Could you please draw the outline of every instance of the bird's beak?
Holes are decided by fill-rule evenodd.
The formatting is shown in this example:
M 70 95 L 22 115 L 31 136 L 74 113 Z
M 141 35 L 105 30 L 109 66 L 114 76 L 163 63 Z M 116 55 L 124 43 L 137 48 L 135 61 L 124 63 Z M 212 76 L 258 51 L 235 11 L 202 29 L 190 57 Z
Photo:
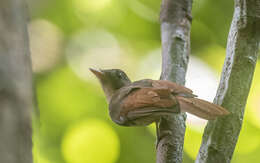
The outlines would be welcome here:
M 95 74 L 96 77 L 100 79 L 104 77 L 104 72 L 101 71 L 103 70 L 98 69 L 100 70 L 92 69 L 94 68 L 89 68 L 90 71 L 94 74 Z

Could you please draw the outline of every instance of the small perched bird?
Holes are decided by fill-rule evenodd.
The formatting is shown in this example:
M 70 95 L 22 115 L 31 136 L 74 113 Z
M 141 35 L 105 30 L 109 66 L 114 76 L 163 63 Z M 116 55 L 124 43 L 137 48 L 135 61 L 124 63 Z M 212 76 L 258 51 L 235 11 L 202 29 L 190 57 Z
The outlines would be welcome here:
M 196 98 L 197 96 L 193 94 L 192 90 L 189 89 L 176 83 L 165 80 L 156 80 L 146 79 L 138 81 L 131 82 L 127 75 L 120 69 L 116 69 L 98 70 L 90 68 L 90 71 L 94 73 L 99 80 L 101 84 L 107 100 L 109 104 L 109 113 L 112 120 L 116 123 L 120 125 L 127 126 L 141 126 L 148 125 L 159 120 L 163 116 L 173 114 L 177 114 L 181 112 L 187 112 L 197 116 L 204 119 L 211 120 L 217 117 L 222 116 L 229 114 L 227 110 L 222 107 L 204 100 Z

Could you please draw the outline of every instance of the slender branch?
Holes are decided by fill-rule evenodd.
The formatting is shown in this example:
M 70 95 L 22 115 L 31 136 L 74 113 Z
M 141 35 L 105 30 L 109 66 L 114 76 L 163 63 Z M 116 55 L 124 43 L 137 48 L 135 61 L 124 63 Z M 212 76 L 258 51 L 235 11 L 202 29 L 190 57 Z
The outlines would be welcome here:
M 199 153 L 195 162 L 202 163 L 230 163 L 238 138 L 242 124 L 245 107 L 251 84 L 257 60 L 259 47 L 260 37 L 260 0 L 235 0 L 235 9 L 228 39 L 227 49 L 227 53 L 224 65 L 220 83 L 214 102 L 221 105 L 229 110 L 231 113 L 230 115 L 213 121 L 209 121 L 205 129 L 202 142 Z
M 188 61 L 190 50 L 190 37 L 191 15 L 192 0 L 162 0 L 161 11 L 161 29 L 162 51 L 162 68 L 161 79 L 173 81 L 178 83 L 184 85 L 185 81 L 185 77 Z M 158 124 L 159 128 L 157 132 L 159 141 L 157 149 L 157 163 L 178 163 L 182 162 L 183 147 L 185 131 L 186 125 L 185 127 L 186 114 L 182 114 L 162 118 Z
M 0 3 L 0 132 L 0 163 L 32 163 L 32 143 L 31 120 L 31 111 L 33 107 L 32 77 L 31 64 L 29 53 L 27 26 L 27 18 L 25 1 L 21 0 L 1 0 Z

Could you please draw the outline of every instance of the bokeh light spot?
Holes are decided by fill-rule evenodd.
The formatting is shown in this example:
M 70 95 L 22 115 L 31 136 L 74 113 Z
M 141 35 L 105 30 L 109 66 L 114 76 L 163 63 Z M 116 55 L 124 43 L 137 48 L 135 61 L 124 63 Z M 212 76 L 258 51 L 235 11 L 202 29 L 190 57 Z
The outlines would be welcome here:
M 114 130 L 107 124 L 97 119 L 90 119 L 78 123 L 73 126 L 66 132 L 64 137 L 62 141 L 62 152 L 66 161 L 70 163 L 114 163 L 117 159 L 119 155 L 119 140 Z
M 57 64 L 61 57 L 61 52 L 63 41 L 63 34 L 59 28 L 55 25 L 48 21 L 43 19 L 38 19 L 31 22 L 30 23 L 28 27 L 29 31 L 30 43 L 30 47 L 32 59 L 32 63 L 33 71 L 37 73 L 44 72 L 49 70 L 55 66 Z
M 98 84 L 95 77 L 89 70 L 89 68 L 97 68 L 106 69 L 117 68 L 125 70 L 125 69 L 132 70 L 128 67 L 133 67 L 135 66 L 132 58 L 127 55 L 123 55 L 123 54 L 115 37 L 110 33 L 106 31 L 101 29 L 90 31 L 82 31 L 76 34 L 71 41 L 67 47 L 66 52 L 67 60 L 73 71 L 82 79 L 88 81 L 93 81 Z

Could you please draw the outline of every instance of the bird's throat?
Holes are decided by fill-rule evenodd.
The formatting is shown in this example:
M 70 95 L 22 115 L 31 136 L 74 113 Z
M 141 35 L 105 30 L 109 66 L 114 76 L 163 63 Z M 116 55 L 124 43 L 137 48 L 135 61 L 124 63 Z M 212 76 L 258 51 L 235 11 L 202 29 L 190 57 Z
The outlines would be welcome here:
M 108 104 L 111 99 L 113 95 L 117 90 L 118 89 L 114 89 L 110 87 L 103 87 L 103 90 L 105 94 Z

